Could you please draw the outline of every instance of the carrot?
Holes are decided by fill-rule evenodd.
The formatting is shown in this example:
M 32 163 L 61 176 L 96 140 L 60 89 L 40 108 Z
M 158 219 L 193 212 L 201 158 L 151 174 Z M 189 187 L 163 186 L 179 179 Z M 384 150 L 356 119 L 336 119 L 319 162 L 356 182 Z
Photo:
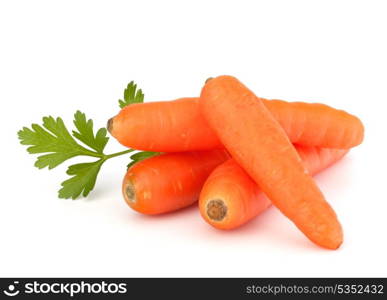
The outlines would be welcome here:
M 207 82 L 203 88 L 201 94 L 200 105 L 201 111 L 209 124 L 233 158 L 254 180 L 277 208 L 285 215 L 312 241 L 318 245 L 331 249 L 336 249 L 341 245 L 343 237 L 341 226 L 334 211 L 328 203 L 310 175 L 303 165 L 297 152 L 289 140 L 284 130 L 259 98 L 235 78 L 230 76 L 220 76 Z
M 134 104 L 124 107 L 117 116 L 109 120 L 108 125 L 109 132 L 123 145 L 134 149 L 161 152 L 177 152 L 203 150 L 209 150 L 222 147 L 214 132 L 210 130 L 204 119 L 200 113 L 198 102 L 199 98 L 183 98 L 173 101 L 155 102 Z
M 201 187 L 209 174 L 216 167 L 230 158 L 223 150 L 210 150 L 208 151 L 201 151 L 181 153 L 175 153 L 165 154 L 139 162 L 128 170 L 124 179 L 122 189 L 125 200 L 131 207 L 139 212 L 147 214 L 157 214 L 169 212 L 190 205 L 198 199 Z M 305 161 L 310 164 L 315 162 L 317 166 L 310 166 L 315 169 L 320 166 L 328 166 L 333 159 L 327 154 L 344 151 L 346 150 L 339 150 L 327 149 L 323 150 L 307 151 L 307 147 L 296 146 L 302 158 L 305 152 Z M 239 166 L 235 166 L 237 172 L 244 172 Z M 251 207 L 252 214 L 254 214 L 254 207 Z M 152 199 L 147 195 L 153 195 Z M 195 174 L 194 178 L 191 174 Z
M 251 178 L 233 159 L 229 160 L 218 166 L 211 174 L 206 181 L 200 194 L 199 203 L 200 212 L 205 221 L 217 229 L 234 229 L 241 226 L 260 214 L 271 205 L 270 201 L 255 182 Z M 325 169 L 342 158 L 349 150 L 345 149 L 333 149 L 299 146 L 295 147 L 303 162 L 306 168 L 312 175 L 316 174 Z
M 266 106 L 288 135 L 292 143 L 308 146 L 315 146 L 324 148 L 349 149 L 360 144 L 363 140 L 364 136 L 364 127 L 359 118 L 342 110 L 335 109 L 327 105 L 319 103 L 289 102 L 281 100 L 263 100 Z
M 214 149 L 222 146 L 214 131 L 209 128 L 208 124 L 199 111 L 199 98 L 184 98 L 172 101 L 156 102 L 133 104 L 122 109 L 118 115 L 108 121 L 108 130 L 121 144 L 135 149 L 162 152 L 176 152 Z M 364 130 L 362 123 L 358 118 L 341 110 L 335 109 L 323 104 L 314 104 L 298 102 L 288 102 L 280 100 L 261 100 L 285 130 L 292 142 L 308 146 L 316 146 L 328 148 L 351 148 L 361 143 L 363 138 Z
M 190 205 L 197 201 L 202 186 L 209 175 L 214 168 L 229 158 L 229 156 L 225 150 L 210 150 L 210 151 L 175 153 L 164 154 L 146 159 L 137 163 L 128 169 L 123 181 L 122 188 L 123 195 L 126 202 L 129 206 L 138 212 L 145 214 L 160 214 L 176 210 Z

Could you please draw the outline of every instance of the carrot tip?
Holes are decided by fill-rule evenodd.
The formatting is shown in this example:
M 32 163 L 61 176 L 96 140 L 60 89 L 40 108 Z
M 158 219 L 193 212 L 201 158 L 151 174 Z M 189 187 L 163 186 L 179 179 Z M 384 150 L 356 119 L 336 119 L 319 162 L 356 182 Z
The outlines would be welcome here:
M 217 199 L 212 199 L 214 200 L 210 200 L 207 204 L 207 209 L 206 211 L 207 215 L 211 220 L 216 221 L 222 221 L 225 217 L 227 214 L 227 207 L 224 202 L 223 200 Z
M 127 182 L 125 187 L 124 189 L 125 193 L 125 197 L 127 201 L 127 202 L 131 203 L 135 203 L 136 201 L 136 195 L 134 186 L 130 181 L 128 182 Z
M 209 82 L 209 81 L 213 79 L 213 77 L 210 77 L 205 80 L 205 84 Z
M 113 128 L 113 119 L 115 118 L 110 118 L 107 123 L 107 126 L 106 126 L 109 133 L 111 133 Z

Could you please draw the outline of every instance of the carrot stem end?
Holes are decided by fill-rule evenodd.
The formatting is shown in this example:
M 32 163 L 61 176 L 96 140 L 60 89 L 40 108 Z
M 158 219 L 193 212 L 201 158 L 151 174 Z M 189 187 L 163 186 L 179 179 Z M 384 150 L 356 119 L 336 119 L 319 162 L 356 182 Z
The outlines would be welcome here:
M 214 200 L 210 200 L 207 204 L 207 208 L 206 213 L 209 218 L 214 221 L 221 221 L 226 217 L 227 213 L 227 207 L 224 202 L 223 200 L 219 199 L 212 199 Z
M 125 192 L 125 196 L 128 202 L 133 203 L 137 202 L 136 201 L 136 197 L 135 188 L 132 182 L 128 181 L 124 190 Z

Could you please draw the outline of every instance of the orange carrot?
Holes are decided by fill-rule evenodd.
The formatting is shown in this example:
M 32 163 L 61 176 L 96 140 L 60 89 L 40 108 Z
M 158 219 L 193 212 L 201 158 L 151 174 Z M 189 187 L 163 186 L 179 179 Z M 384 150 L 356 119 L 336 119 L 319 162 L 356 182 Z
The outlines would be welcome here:
M 204 151 L 164 154 L 146 159 L 137 163 L 128 169 L 123 181 L 122 190 L 125 201 L 130 207 L 139 212 L 145 214 L 159 214 L 173 211 L 188 206 L 197 201 L 201 189 L 204 182 L 214 168 L 229 158 L 229 156 L 225 150 L 212 150 L 208 151 Z
M 324 104 L 318 103 L 288 102 L 281 100 L 263 100 L 265 105 L 284 129 L 292 143 L 308 146 L 315 146 L 324 148 L 349 149 L 360 144 L 364 137 L 364 128 L 362 122 L 357 117 L 342 110 L 335 109 Z
M 232 158 L 218 166 L 211 174 L 206 181 L 200 194 L 199 203 L 200 212 L 206 222 L 216 228 L 225 230 L 234 229 L 241 226 L 260 214 L 271 205 L 270 201 L 255 182 L 251 178 Z M 305 167 L 312 175 L 316 174 L 325 169 L 342 158 L 349 150 L 345 149 L 333 149 L 299 146 L 295 147 L 303 162 Z
M 123 145 L 134 149 L 161 152 L 177 152 L 203 150 L 208 150 L 222 147 L 214 132 L 210 130 L 204 119 L 200 113 L 198 102 L 199 98 L 184 98 L 173 101 L 155 102 L 132 104 L 123 108 L 118 115 L 108 121 L 108 131 Z
M 220 76 L 207 82 L 203 88 L 201 94 L 200 105 L 201 111 L 211 127 L 234 159 L 254 180 L 277 208 L 285 215 L 312 241 L 318 245 L 331 249 L 336 249 L 341 245 L 343 237 L 341 226 L 334 211 L 328 203 L 310 175 L 303 165 L 300 158 L 283 129 L 260 99 L 252 92 L 235 78 L 230 76 Z
M 108 127 L 111 134 L 122 144 L 128 147 L 141 150 L 164 152 L 176 152 L 213 149 L 223 147 L 214 132 L 209 127 L 207 122 L 200 113 L 198 98 L 183 98 L 173 101 L 154 102 L 129 105 L 122 109 L 118 115 L 109 120 Z M 265 105 L 285 130 L 292 142 L 308 146 L 316 146 L 330 148 L 350 148 L 360 144 L 363 138 L 364 129 L 360 120 L 356 117 L 343 111 L 332 108 L 323 104 L 314 104 L 298 102 L 288 102 L 280 100 L 263 100 Z

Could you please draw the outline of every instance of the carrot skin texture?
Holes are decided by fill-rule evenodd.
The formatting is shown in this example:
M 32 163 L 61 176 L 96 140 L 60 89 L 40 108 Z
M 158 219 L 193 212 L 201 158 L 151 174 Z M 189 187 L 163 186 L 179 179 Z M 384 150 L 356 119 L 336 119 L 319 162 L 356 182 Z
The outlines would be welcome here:
M 364 127 L 360 119 L 342 110 L 335 109 L 327 105 L 319 103 L 289 102 L 281 100 L 263 100 L 265 105 L 287 134 L 292 143 L 307 146 L 314 146 L 322 148 L 349 149 L 362 143 L 364 136 Z
M 228 160 L 214 169 L 214 170 L 207 179 L 202 189 L 199 200 L 199 206 L 200 212 L 205 221 L 217 229 L 229 230 L 237 228 L 246 223 L 260 214 L 270 206 L 271 202 L 249 175 L 232 159 Z M 296 145 L 295 147 L 301 158 L 306 169 L 313 175 L 318 173 L 341 159 L 349 150 L 345 149 L 333 149 L 310 147 Z M 210 202 L 214 199 L 218 199 L 222 201 L 227 208 L 227 212 L 222 220 L 217 220 L 210 217 L 207 210 Z
M 123 145 L 134 149 L 161 152 L 180 152 L 187 151 L 208 150 L 222 147 L 221 143 L 213 130 L 209 127 L 207 122 L 200 112 L 198 98 L 182 98 L 172 101 L 153 102 L 129 105 L 121 110 L 118 115 L 111 119 L 108 126 L 110 133 Z M 362 122 L 356 117 L 344 111 L 335 109 L 323 104 L 314 103 L 290 102 L 279 100 L 269 100 L 261 99 L 284 129 L 293 143 L 309 146 L 343 149 L 354 147 L 363 141 L 364 129 Z
M 197 201 L 199 196 L 200 191 L 206 179 L 214 168 L 225 161 L 230 157 L 224 149 L 220 150 L 200 151 L 192 152 L 163 154 L 146 159 L 137 163 L 129 168 L 124 178 L 122 186 L 122 191 L 125 201 L 130 207 L 138 212 L 145 214 L 160 214 L 173 211 L 190 205 Z
M 214 132 L 210 130 L 199 110 L 199 98 L 183 98 L 172 101 L 153 102 L 134 104 L 124 107 L 117 116 L 110 120 L 109 132 L 123 145 L 134 149 L 161 152 L 176 152 L 208 150 L 222 148 L 220 143 Z
M 333 209 L 327 202 L 316 184 L 303 165 L 297 152 L 289 140 L 284 130 L 259 98 L 233 76 L 220 76 L 207 82 L 203 88 L 201 94 L 200 105 L 201 111 L 209 124 L 235 161 L 250 175 L 277 208 L 295 224 L 311 241 L 320 246 L 330 249 L 336 249 L 341 245 L 343 238 L 342 228 Z

